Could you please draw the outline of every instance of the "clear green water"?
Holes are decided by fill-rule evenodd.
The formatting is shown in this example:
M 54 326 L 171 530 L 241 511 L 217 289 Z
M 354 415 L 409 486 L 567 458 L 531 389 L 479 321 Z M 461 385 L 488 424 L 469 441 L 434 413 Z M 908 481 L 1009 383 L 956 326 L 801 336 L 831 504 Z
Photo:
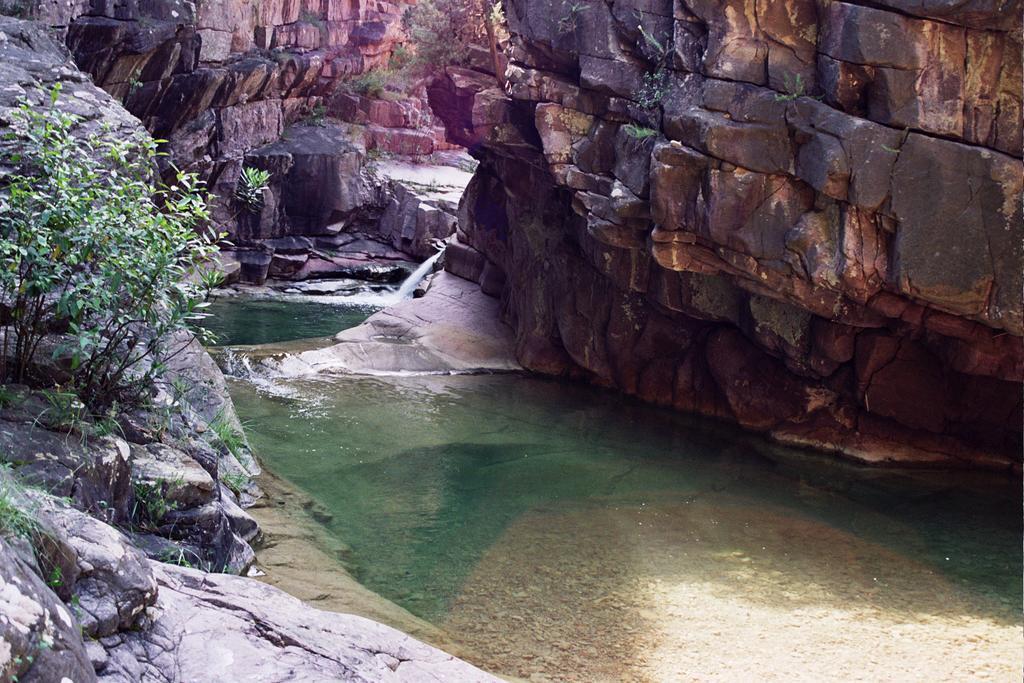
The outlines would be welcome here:
M 928 577 L 937 577 L 973 615 L 1013 623 L 1021 618 L 1021 485 L 1000 476 L 872 470 L 772 446 L 726 428 L 637 404 L 615 393 L 519 376 L 499 375 L 281 381 L 293 390 L 290 398 L 265 394 L 242 382 L 231 383 L 236 405 L 260 458 L 269 468 L 310 494 L 321 505 L 324 531 L 347 543 L 346 566 L 363 584 L 428 620 L 442 623 L 482 561 L 511 530 L 554 516 L 601 520 L 626 510 L 642 525 L 672 524 L 671 510 L 694 503 L 744 507 L 756 520 L 742 524 L 750 546 L 781 561 L 813 555 L 840 586 L 852 580 L 885 581 L 868 559 L 854 567 L 787 530 L 778 532 L 779 516 L 805 521 L 906 560 Z M 584 552 L 570 537 L 552 537 L 538 552 L 572 573 L 573 554 Z M 756 512 L 771 509 L 774 527 L 762 535 L 775 540 L 761 548 Z M 637 531 L 617 531 L 610 542 L 624 547 L 643 542 Z M 914 613 L 935 609 L 925 598 L 904 608 Z M 660 552 L 656 546 L 642 548 L 645 558 Z M 568 620 L 584 618 L 574 612 L 563 615 Z
M 205 311 L 211 315 L 200 323 L 216 335 L 216 344 L 222 346 L 252 345 L 276 343 L 301 339 L 332 336 L 343 330 L 361 323 L 382 307 L 365 302 L 353 303 L 334 297 L 320 301 L 287 297 L 265 298 L 240 296 L 215 299 Z

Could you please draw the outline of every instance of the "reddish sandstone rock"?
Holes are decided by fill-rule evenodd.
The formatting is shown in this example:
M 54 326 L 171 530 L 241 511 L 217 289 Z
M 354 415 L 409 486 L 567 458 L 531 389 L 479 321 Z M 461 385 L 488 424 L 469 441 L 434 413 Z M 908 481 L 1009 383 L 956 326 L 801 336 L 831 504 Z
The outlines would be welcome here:
M 908 3 L 896 0 L 872 4 L 736 1 L 630 2 L 588 7 L 570 27 L 555 9 L 537 0 L 514 0 L 507 10 L 512 34 L 506 94 L 494 89 L 484 74 L 452 69 L 429 90 L 451 137 L 471 146 L 482 162 L 462 204 L 458 247 L 448 267 L 478 280 L 491 264 L 506 276 L 502 297 L 523 366 L 545 372 L 583 376 L 660 404 L 730 419 L 788 442 L 830 448 L 867 461 L 996 466 L 1019 460 L 1022 357 L 1022 213 L 1020 17 L 1007 18 L 1017 0 Z M 663 70 L 667 89 L 654 108 L 636 87 L 639 74 Z M 661 57 L 655 43 L 672 35 L 671 55 Z

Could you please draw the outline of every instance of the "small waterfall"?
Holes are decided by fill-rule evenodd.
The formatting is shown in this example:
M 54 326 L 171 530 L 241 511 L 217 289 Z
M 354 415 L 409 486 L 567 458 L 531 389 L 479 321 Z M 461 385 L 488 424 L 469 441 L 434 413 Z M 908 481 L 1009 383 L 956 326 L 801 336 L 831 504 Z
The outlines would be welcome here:
M 443 249 L 426 260 L 406 279 L 403 282 L 395 295 L 395 299 L 400 301 L 411 297 L 417 286 L 432 270 L 433 265 L 439 258 L 443 252 Z

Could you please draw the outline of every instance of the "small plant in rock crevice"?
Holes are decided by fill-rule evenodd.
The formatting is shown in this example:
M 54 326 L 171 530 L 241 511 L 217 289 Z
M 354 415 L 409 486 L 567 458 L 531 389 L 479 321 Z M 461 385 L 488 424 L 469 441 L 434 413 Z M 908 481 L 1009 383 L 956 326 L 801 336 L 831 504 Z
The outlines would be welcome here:
M 222 410 L 217 413 L 209 423 L 210 432 L 214 435 L 217 443 L 222 444 L 227 451 L 232 455 L 237 456 L 243 453 L 245 449 L 245 443 L 244 436 L 231 424 Z
M 244 166 L 241 171 L 236 185 L 235 196 L 245 209 L 252 213 L 256 214 L 260 212 L 264 205 L 264 193 L 268 188 L 272 175 L 269 171 L 249 166 Z
M 637 26 L 637 28 L 643 38 L 648 45 L 656 51 L 659 61 L 664 59 L 667 54 L 667 49 L 663 46 L 661 42 L 656 39 L 653 34 L 648 31 L 640 22 Z
M 660 67 L 656 70 L 648 72 L 643 75 L 640 85 L 634 95 L 634 99 L 641 108 L 649 110 L 657 108 L 661 103 L 669 89 L 670 76 L 666 69 Z
M 323 127 L 327 125 L 326 117 L 327 111 L 326 106 L 321 103 L 319 103 L 309 109 L 309 110 L 303 122 L 306 125 L 318 127 Z
M 194 561 L 189 559 L 186 555 L 186 549 L 179 547 L 172 549 L 168 548 L 161 553 L 159 557 L 159 561 L 168 564 L 189 568 L 195 568 L 199 558 L 193 555 Z
M 42 490 L 19 481 L 13 473 L 13 469 L 9 463 L 1 463 L 0 468 L 0 536 L 8 538 L 20 539 L 29 543 L 44 575 L 49 577 L 48 583 L 52 589 L 63 585 L 62 569 L 51 563 L 52 552 L 56 547 L 56 542 L 40 519 L 40 511 L 43 504 L 38 496 L 42 495 L 53 500 L 58 500 Z M 35 489 L 38 495 L 29 495 L 30 489 Z M 65 504 L 70 504 L 69 500 L 64 499 Z
M 775 94 L 775 100 L 778 102 L 787 102 L 794 101 L 802 97 L 809 97 L 818 101 L 822 98 L 820 95 L 812 96 L 808 94 L 805 83 L 801 74 L 797 74 L 794 76 L 786 75 L 784 78 L 786 93 Z
M 658 133 L 654 129 L 631 123 L 623 125 L 622 129 L 628 136 L 634 139 L 641 140 L 656 136 Z
M 220 474 L 220 481 L 236 494 L 240 494 L 244 491 L 250 480 L 249 477 L 241 473 L 233 472 Z
M 135 94 L 138 89 L 142 86 L 142 81 L 141 81 L 137 72 L 134 72 L 130 78 L 128 82 L 128 88 L 127 97 L 130 97 Z
M 133 483 L 133 490 L 135 501 L 131 513 L 131 518 L 144 529 L 156 530 L 167 514 L 177 509 L 177 504 L 167 499 L 167 493 L 173 488 L 180 487 L 183 481 L 180 476 L 174 480 L 170 481 L 162 479 L 152 483 L 143 481 L 137 481 Z
M 37 422 L 42 421 L 50 426 L 63 430 L 68 433 L 77 432 L 84 434 L 88 416 L 88 410 L 76 393 L 72 392 L 56 390 L 43 390 L 41 394 L 49 405 L 37 418 Z
M 18 393 L 5 386 L 0 385 L 0 408 L 5 408 L 16 405 L 22 398 Z
M 3 463 L 0 467 L 0 535 L 10 536 L 25 539 L 31 542 L 40 531 L 40 525 L 37 519 L 35 507 L 28 504 L 23 485 L 17 482 L 12 474 L 10 465 Z
M 306 10 L 300 12 L 298 20 L 300 22 L 310 24 L 322 28 L 324 27 L 324 22 L 322 18 L 319 14 Z
M 562 4 L 563 12 L 562 16 L 558 18 L 557 29 L 559 34 L 564 35 L 574 32 L 579 26 L 581 15 L 589 9 L 583 0 L 563 0 Z
M 46 581 L 47 585 L 52 589 L 56 590 L 64 585 L 63 572 L 59 565 L 52 568 Z
M 26 19 L 32 17 L 34 4 L 31 0 L 0 0 L 0 15 L 3 15 Z

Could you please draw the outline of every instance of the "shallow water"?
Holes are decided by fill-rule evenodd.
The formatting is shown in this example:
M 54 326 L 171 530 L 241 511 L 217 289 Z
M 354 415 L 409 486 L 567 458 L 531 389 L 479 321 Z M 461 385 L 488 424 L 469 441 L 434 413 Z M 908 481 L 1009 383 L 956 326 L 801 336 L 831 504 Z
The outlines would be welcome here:
M 375 304 L 370 295 L 358 304 L 341 297 L 323 297 L 319 300 L 279 295 L 275 298 L 240 296 L 214 299 L 204 312 L 210 315 L 200 322 L 202 326 L 216 335 L 215 343 L 220 346 L 269 344 L 301 339 L 332 336 L 340 331 L 359 324 L 375 312 L 383 308 L 383 304 Z
M 500 673 L 541 680 L 688 680 L 959 679 L 1014 680 L 1021 668 L 1021 484 L 994 475 L 878 471 L 774 446 L 724 427 L 637 404 L 616 394 L 517 375 L 285 380 L 292 397 L 265 394 L 241 382 L 232 383 L 235 403 L 263 463 L 316 499 L 324 533 L 345 544 L 344 565 L 362 584 L 444 629 L 472 661 Z

